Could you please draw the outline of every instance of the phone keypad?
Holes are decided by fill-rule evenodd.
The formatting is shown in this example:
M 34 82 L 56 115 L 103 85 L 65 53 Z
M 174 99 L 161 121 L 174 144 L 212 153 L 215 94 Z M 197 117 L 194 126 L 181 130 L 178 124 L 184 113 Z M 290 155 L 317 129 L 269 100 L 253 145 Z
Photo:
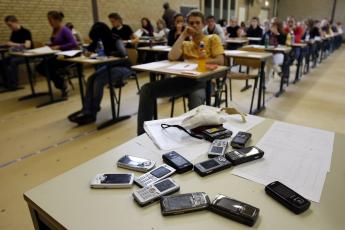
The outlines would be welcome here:
M 155 177 L 148 173 L 149 174 L 145 174 L 141 176 L 137 179 L 137 182 L 144 186 L 144 187 L 149 185 L 155 182 L 156 182 L 157 178 L 156 180 L 156 177 Z
M 145 188 L 137 191 L 140 196 L 145 200 L 151 199 L 155 197 L 159 196 L 159 193 L 155 188 L 151 187 L 147 187 L 149 188 Z
M 228 155 L 232 158 L 230 159 L 236 160 L 241 158 L 242 156 L 242 154 L 238 153 L 240 152 L 234 151 L 232 152 Z

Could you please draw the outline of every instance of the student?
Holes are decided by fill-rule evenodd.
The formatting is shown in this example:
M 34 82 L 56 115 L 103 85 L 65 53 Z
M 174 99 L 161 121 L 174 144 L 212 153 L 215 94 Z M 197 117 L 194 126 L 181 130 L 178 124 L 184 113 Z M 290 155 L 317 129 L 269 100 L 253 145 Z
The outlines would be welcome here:
M 12 32 L 9 41 L 5 44 L 12 48 L 24 48 L 28 49 L 33 48 L 33 43 L 31 33 L 30 31 L 22 26 L 21 25 L 18 20 L 14 15 L 9 15 L 4 18 L 4 22 L 9 28 Z M 1 65 L 2 64 L 6 72 L 4 82 L 4 86 L 9 90 L 16 90 L 18 87 L 18 65 L 24 63 L 25 63 L 25 59 L 21 57 L 9 57 L 2 61 Z
M 227 34 L 226 32 L 227 37 L 232 38 L 240 37 L 240 32 L 241 34 L 240 28 L 237 23 L 237 19 L 233 17 L 230 19 L 230 23 L 229 25 L 226 29 Z
M 113 34 L 117 35 L 117 36 L 123 40 L 132 40 L 134 43 L 138 41 L 138 38 L 134 33 L 132 29 L 129 25 L 123 24 L 123 21 L 121 17 L 118 13 L 110 13 L 108 16 L 109 19 L 113 27 L 111 30 Z
M 152 25 L 149 19 L 145 17 L 141 19 L 141 27 L 142 35 L 140 36 L 147 36 L 152 37 L 153 35 L 154 30 Z
M 242 21 L 240 25 L 240 30 L 239 35 L 240 33 L 239 37 L 245 37 L 246 35 L 247 27 L 244 21 Z
M 160 19 L 158 19 L 156 23 L 156 31 L 152 34 L 154 34 L 154 38 L 157 40 L 167 40 L 168 34 L 169 34 L 169 30 L 170 29 L 166 28 L 164 20 Z
M 80 125 L 83 125 L 95 122 L 97 113 L 101 109 L 100 106 L 103 95 L 104 88 L 108 83 L 108 75 L 106 66 L 102 66 L 97 68 L 96 72 L 89 77 L 87 81 L 87 86 L 86 90 L 85 101 L 82 110 L 72 114 L 68 118 L 69 120 Z M 121 39 L 112 35 L 110 28 L 103 22 L 96 22 L 92 27 L 90 31 L 89 36 L 92 42 L 87 49 L 90 52 L 96 52 L 97 42 L 101 40 L 104 46 L 106 56 L 124 57 L 128 55 Z M 120 80 L 131 75 L 130 64 L 127 60 L 113 65 L 111 71 L 111 75 L 112 81 Z
M 182 33 L 183 32 L 185 28 L 184 23 L 185 25 L 185 20 L 182 14 L 176 14 L 174 17 L 174 25 L 173 29 L 170 30 L 168 36 L 168 46 L 173 46 L 176 41 Z
M 204 103 L 205 97 L 205 83 L 192 79 L 181 77 L 176 77 L 172 78 L 168 78 L 158 81 L 145 84 L 140 90 L 140 94 L 138 114 L 138 135 L 144 133 L 143 124 L 146 121 L 153 119 L 154 103 L 157 98 L 167 97 L 171 97 L 188 94 L 189 100 L 189 109 L 192 109 Z M 175 43 L 168 55 L 170 61 L 175 61 L 183 59 L 186 60 L 196 60 L 199 56 L 199 45 L 202 40 L 204 42 L 206 51 L 206 62 L 209 63 L 223 65 L 224 63 L 224 51 L 219 36 L 215 35 L 204 35 L 202 31 L 204 24 L 204 17 L 202 13 L 198 11 L 191 11 L 187 17 L 187 21 L 188 25 Z M 192 37 L 192 41 L 184 41 L 188 36 Z
M 225 38 L 224 31 L 220 25 L 216 23 L 215 17 L 211 15 L 207 17 L 206 22 L 207 26 L 204 27 L 203 31 L 205 35 L 215 34 L 219 36 L 223 45 L 225 42 Z
M 53 29 L 49 45 L 51 49 L 56 50 L 61 50 L 63 51 L 77 49 L 78 45 L 76 41 L 73 36 L 72 32 L 62 23 L 64 16 L 63 12 L 53 11 L 49 11 L 47 15 L 48 19 L 50 25 Z M 41 62 L 36 68 L 37 72 L 46 77 L 46 65 L 49 65 L 50 77 L 54 84 L 57 89 L 61 90 L 62 96 L 64 98 L 68 97 L 68 92 L 67 85 L 64 79 L 59 76 L 57 72 L 58 70 L 72 64 L 66 62 L 58 61 L 55 56 L 47 60 Z
M 175 19 L 174 16 L 178 13 L 172 9 L 170 7 L 169 3 L 164 3 L 163 6 L 164 9 L 164 13 L 162 17 L 165 22 L 166 25 L 169 30 L 170 30 L 174 27 L 174 23 Z
M 284 31 L 287 35 L 289 33 L 293 33 L 295 38 L 295 43 L 301 43 L 302 37 L 304 32 L 301 26 L 296 25 L 296 22 L 294 17 L 288 17 L 287 20 L 287 24 L 285 28 L 284 27 Z
M 251 19 L 251 23 L 249 28 L 248 28 L 246 32 L 248 38 L 249 37 L 254 37 L 261 38 L 263 34 L 263 31 L 261 27 L 260 29 L 259 23 L 259 19 L 258 17 L 254 17 Z
M 82 45 L 84 43 L 81 33 L 75 29 L 73 24 L 69 22 L 67 24 L 66 22 L 66 27 L 70 29 L 74 37 L 78 44 L 78 45 Z

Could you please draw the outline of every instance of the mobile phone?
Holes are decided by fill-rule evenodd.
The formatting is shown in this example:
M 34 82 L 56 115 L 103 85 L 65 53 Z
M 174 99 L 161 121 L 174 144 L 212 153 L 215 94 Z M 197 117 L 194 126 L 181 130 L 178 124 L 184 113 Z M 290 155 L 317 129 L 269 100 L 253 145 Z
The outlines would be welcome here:
M 133 173 L 113 174 L 109 174 L 98 174 L 91 180 L 90 187 L 93 188 L 127 188 L 132 186 L 134 178 L 134 174 Z
M 165 179 L 157 182 L 151 185 L 138 190 L 133 193 L 134 200 L 141 206 L 145 206 L 158 200 L 163 196 L 166 195 L 172 194 L 178 191 L 179 191 L 180 188 L 173 179 L 169 178 Z
M 234 165 L 236 165 L 251 161 L 262 158 L 264 154 L 264 152 L 260 149 L 257 147 L 253 146 L 245 148 L 234 150 L 225 154 L 226 159 L 227 159 Z
M 231 167 L 232 163 L 225 158 L 226 157 L 220 156 L 218 157 L 216 157 L 194 165 L 194 171 L 198 173 L 201 176 L 206 176 L 211 174 Z
M 210 209 L 211 211 L 227 218 L 231 219 L 249 226 L 253 226 L 255 223 L 259 215 L 260 209 L 257 208 L 248 204 L 242 202 L 231 198 L 221 194 L 218 194 L 215 198 L 210 205 Z
M 310 206 L 310 201 L 305 198 L 285 185 L 278 181 L 276 181 L 271 183 L 265 187 L 265 192 L 270 196 L 277 201 L 296 214 L 299 214 L 307 210 Z
M 162 157 L 164 162 L 174 168 L 175 168 L 177 173 L 183 173 L 189 171 L 193 169 L 193 164 L 186 159 L 175 151 L 174 151 L 166 153 Z
M 202 133 L 204 135 L 205 139 L 209 141 L 213 141 L 217 139 L 224 139 L 232 136 L 232 131 L 225 129 L 222 125 L 218 127 L 215 127 L 203 130 Z
M 158 181 L 168 177 L 173 174 L 176 170 L 168 165 L 164 164 L 160 166 L 140 176 L 135 178 L 134 181 L 137 184 L 142 187 L 145 187 L 150 185 Z
M 238 132 L 237 134 L 232 140 L 230 144 L 233 148 L 244 148 L 246 143 L 247 143 L 247 141 L 251 138 L 252 134 L 251 133 L 243 132 Z
M 169 215 L 173 215 L 187 213 L 207 209 L 210 203 L 210 201 L 209 197 L 206 193 L 202 192 L 197 192 L 193 193 L 182 194 L 167 196 L 163 196 L 160 201 L 162 215 L 166 216 Z
M 142 172 L 146 172 L 149 171 L 155 167 L 155 162 L 152 160 L 150 160 L 133 156 L 127 155 L 125 155 L 119 159 L 117 163 L 117 166 L 123 168 L 129 169 Z
M 224 140 L 221 140 L 217 139 L 213 141 L 208 151 L 208 157 L 211 158 L 219 156 L 223 156 L 226 151 L 228 145 L 228 141 Z

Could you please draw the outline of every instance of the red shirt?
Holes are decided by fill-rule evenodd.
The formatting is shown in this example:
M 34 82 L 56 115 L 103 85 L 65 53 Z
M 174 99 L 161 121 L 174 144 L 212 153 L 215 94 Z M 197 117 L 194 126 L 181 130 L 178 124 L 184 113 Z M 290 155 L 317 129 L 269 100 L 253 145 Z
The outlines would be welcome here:
M 303 30 L 302 27 L 298 26 L 296 27 L 295 27 L 294 31 L 295 39 L 295 43 L 301 43 L 303 34 Z M 290 32 L 290 28 L 289 27 L 285 27 L 284 30 L 285 33 L 289 33 Z

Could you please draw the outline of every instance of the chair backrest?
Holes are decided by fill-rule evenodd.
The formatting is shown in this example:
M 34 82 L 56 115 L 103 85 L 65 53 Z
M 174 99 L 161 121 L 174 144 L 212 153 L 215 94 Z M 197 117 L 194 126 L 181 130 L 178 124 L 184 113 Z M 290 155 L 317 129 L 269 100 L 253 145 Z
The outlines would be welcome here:
M 137 64 L 138 56 L 138 51 L 134 48 L 127 48 L 126 47 L 127 51 L 128 58 L 132 65 L 136 65 Z
M 252 68 L 257 69 L 261 67 L 261 62 L 259 60 L 255 60 L 248 58 L 234 58 L 234 65 L 239 65 L 246 66 Z M 255 52 L 266 52 L 263 48 L 249 47 L 243 47 L 238 50 L 244 51 Z

